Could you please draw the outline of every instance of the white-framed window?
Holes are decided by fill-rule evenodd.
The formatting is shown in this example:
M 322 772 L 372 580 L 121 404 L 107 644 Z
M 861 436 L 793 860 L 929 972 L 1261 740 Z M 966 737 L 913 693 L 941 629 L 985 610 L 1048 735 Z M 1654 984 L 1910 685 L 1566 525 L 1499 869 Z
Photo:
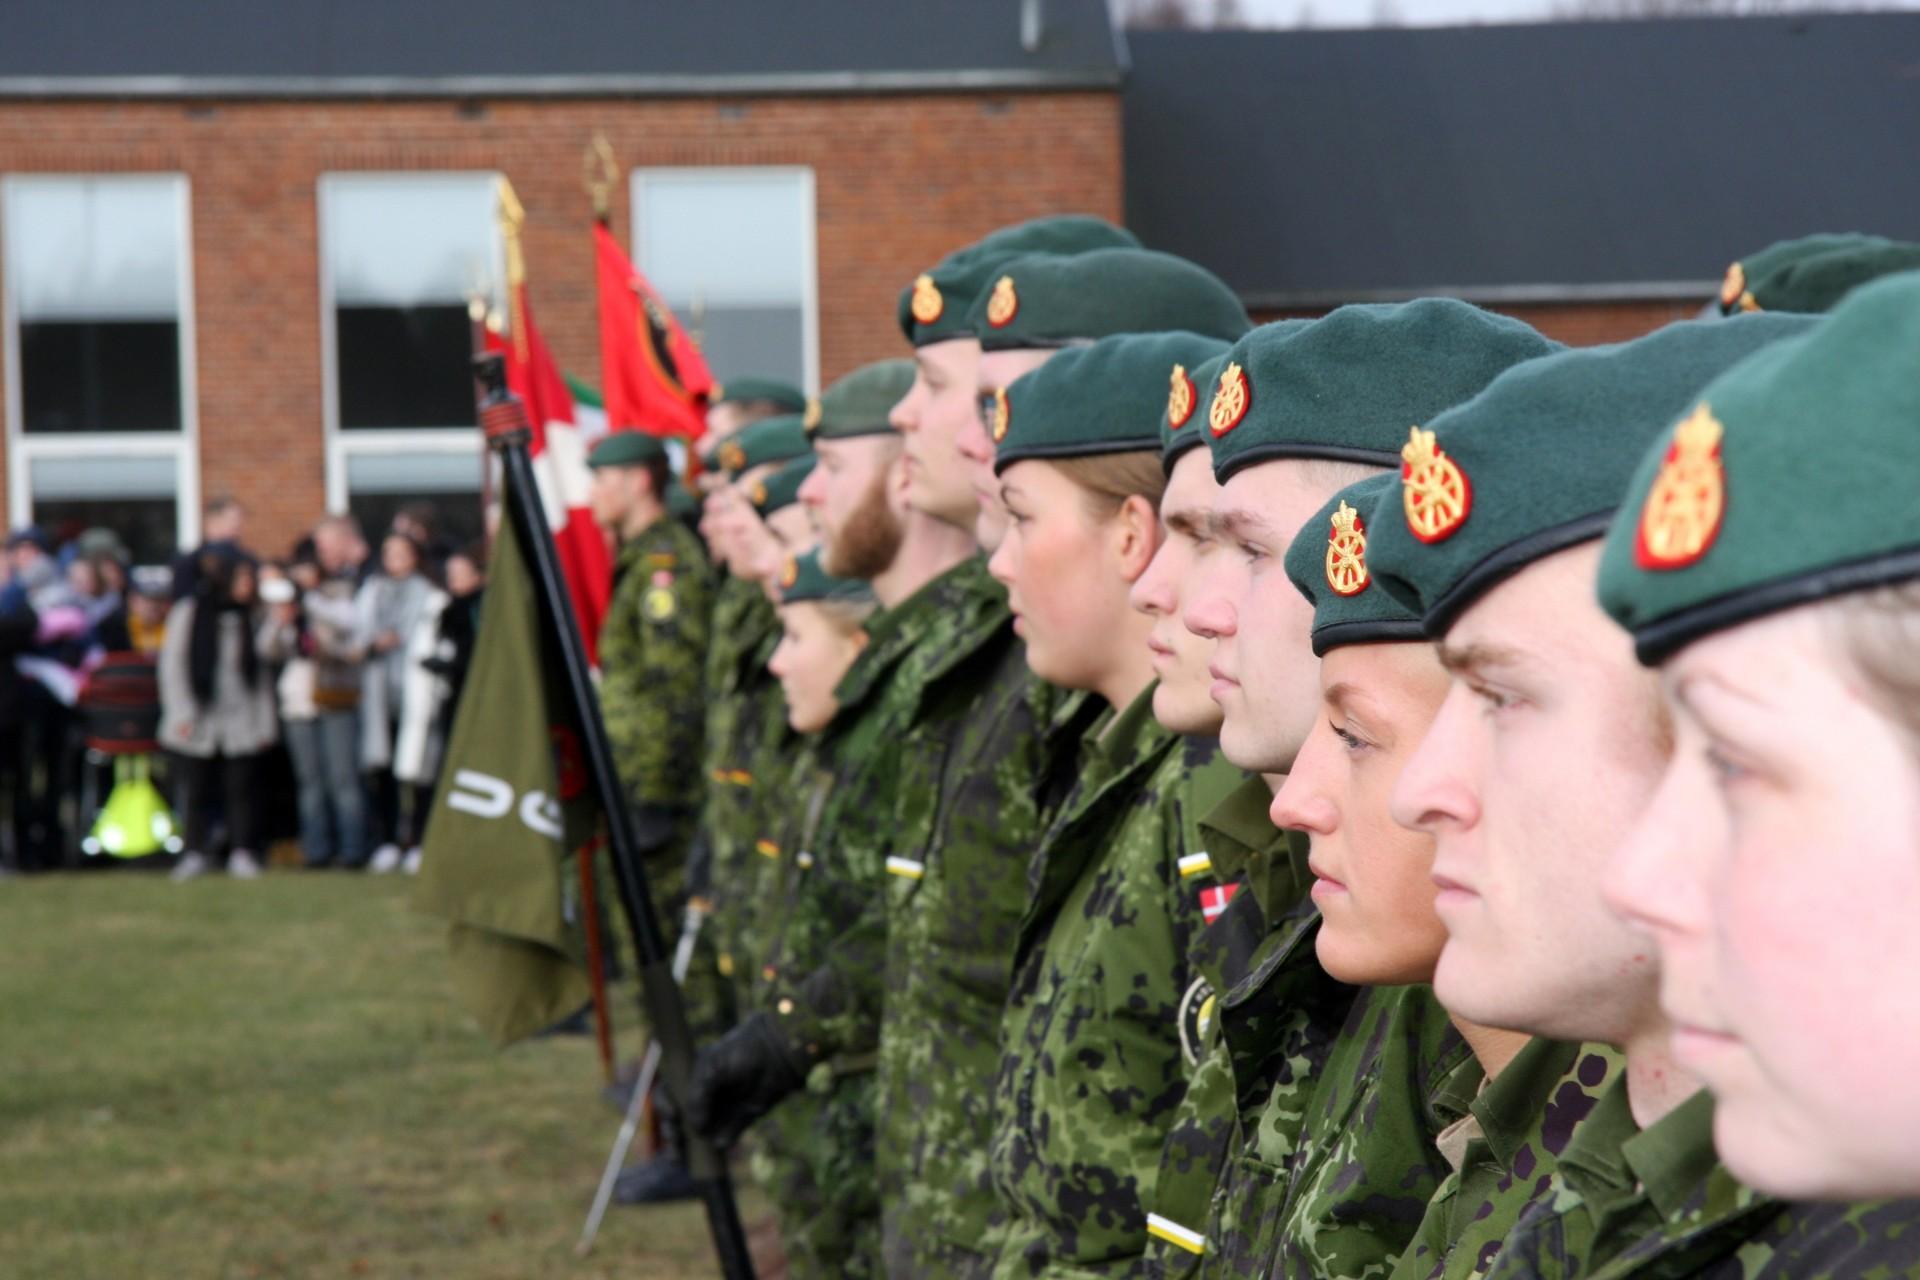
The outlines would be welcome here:
M 748 374 L 777 377 L 814 392 L 818 389 L 818 324 L 814 174 L 809 167 L 636 168 L 631 175 L 633 259 L 681 320 L 696 332 L 717 379 Z
M 504 252 L 496 212 L 497 175 L 491 172 L 440 171 L 419 173 L 330 172 L 318 182 L 324 416 L 327 441 L 327 509 L 353 513 L 375 538 L 400 506 L 430 502 L 442 533 L 456 542 L 479 533 L 479 499 L 485 459 L 474 416 L 470 303 L 476 296 L 497 309 L 505 300 Z
M 5 358 L 8 511 L 14 526 L 35 522 L 55 534 L 97 525 L 113 528 L 140 562 L 161 563 L 197 541 L 200 519 L 189 183 L 179 174 L 13 175 L 0 180 L 0 242 L 4 242 L 4 298 L 0 302 Z

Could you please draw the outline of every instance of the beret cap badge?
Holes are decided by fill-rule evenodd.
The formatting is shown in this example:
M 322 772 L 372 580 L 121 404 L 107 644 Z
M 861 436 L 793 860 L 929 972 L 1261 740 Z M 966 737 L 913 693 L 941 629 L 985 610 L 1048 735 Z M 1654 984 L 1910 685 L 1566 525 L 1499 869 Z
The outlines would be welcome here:
M 744 450 L 738 442 L 729 439 L 721 445 L 718 455 L 718 460 L 724 470 L 736 472 L 744 469 L 746 459 Z
M 1463 524 L 1471 509 L 1472 494 L 1470 481 L 1458 465 L 1436 446 L 1434 431 L 1411 428 L 1408 444 L 1402 447 L 1402 501 L 1408 528 L 1419 541 L 1430 544 L 1445 540 Z
M 1365 524 L 1356 510 L 1343 500 L 1331 517 L 1328 545 L 1325 558 L 1325 573 L 1329 588 L 1338 595 L 1345 597 L 1357 595 L 1366 589 L 1370 581 L 1370 574 L 1365 561 L 1366 543 Z
M 1018 313 L 1019 301 L 1012 275 L 1003 275 L 995 282 L 986 310 L 986 317 L 989 325 L 995 328 L 1003 328 L 1010 324 Z
M 1209 409 L 1209 427 L 1215 437 L 1225 435 L 1241 422 L 1250 407 L 1250 389 L 1245 372 L 1237 362 L 1229 362 L 1221 371 L 1219 382 Z
M 1197 401 L 1197 391 L 1184 365 L 1176 363 L 1172 368 L 1170 389 L 1167 410 L 1168 426 L 1176 430 L 1182 427 L 1190 420 Z
M 1642 508 L 1635 544 L 1635 561 L 1641 568 L 1658 571 L 1682 568 L 1699 560 L 1715 541 L 1725 510 L 1725 478 L 1720 449 L 1724 429 L 1703 401 L 1674 430 L 1673 439 Z
M 1010 425 L 1010 402 L 1005 388 L 995 388 L 993 395 L 993 406 L 990 426 L 992 439 L 997 444 L 1005 439 Z
M 938 321 L 944 312 L 944 298 L 931 276 L 924 273 L 917 277 L 913 283 L 910 310 L 913 320 L 922 325 L 929 325 Z
M 783 590 L 793 587 L 798 580 L 799 572 L 799 564 L 796 557 L 789 556 L 782 567 L 779 580 L 779 585 Z
M 810 433 L 814 431 L 820 424 L 823 412 L 822 403 L 818 397 L 809 397 L 806 403 L 803 419 L 803 429 Z

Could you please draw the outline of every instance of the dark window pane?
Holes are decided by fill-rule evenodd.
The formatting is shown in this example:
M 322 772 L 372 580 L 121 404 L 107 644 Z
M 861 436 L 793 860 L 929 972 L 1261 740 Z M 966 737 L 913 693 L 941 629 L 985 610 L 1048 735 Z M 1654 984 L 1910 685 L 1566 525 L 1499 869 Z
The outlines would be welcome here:
M 182 427 L 177 324 L 171 320 L 152 321 L 32 321 L 19 324 L 23 425 L 27 433 L 178 431 Z
M 128 548 L 136 564 L 168 564 L 177 551 L 176 501 L 170 497 L 144 498 L 40 499 L 34 500 L 33 522 L 62 542 L 88 528 L 101 526 L 114 530 Z
M 465 304 L 412 307 L 336 307 L 341 427 L 348 429 L 367 428 L 471 427 L 475 420 L 470 321 Z
M 404 506 L 420 503 L 430 505 L 433 530 L 431 555 L 437 562 L 450 552 L 463 549 L 482 537 L 484 526 L 479 495 L 474 493 L 380 493 L 353 493 L 349 499 L 349 510 L 360 524 L 377 557 L 381 538 L 390 527 L 395 514 Z

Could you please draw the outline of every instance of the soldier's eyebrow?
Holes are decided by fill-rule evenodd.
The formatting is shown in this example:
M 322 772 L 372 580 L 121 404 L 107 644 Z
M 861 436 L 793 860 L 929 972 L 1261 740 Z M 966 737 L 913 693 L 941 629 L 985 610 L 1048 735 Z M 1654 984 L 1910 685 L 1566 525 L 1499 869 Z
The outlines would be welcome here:
M 1162 522 L 1169 528 L 1189 538 L 1198 539 L 1209 536 L 1212 530 L 1212 517 L 1210 508 L 1195 506 L 1183 506 L 1162 512 Z
M 1510 647 L 1484 642 L 1479 642 L 1463 645 L 1455 645 L 1442 641 L 1436 646 L 1439 663 L 1452 675 L 1464 677 L 1492 668 L 1509 668 L 1520 664 L 1522 659 L 1519 651 Z
M 1236 507 L 1214 510 L 1210 522 L 1215 529 L 1226 536 L 1241 539 L 1258 539 L 1284 542 L 1277 528 L 1260 513 L 1252 509 Z

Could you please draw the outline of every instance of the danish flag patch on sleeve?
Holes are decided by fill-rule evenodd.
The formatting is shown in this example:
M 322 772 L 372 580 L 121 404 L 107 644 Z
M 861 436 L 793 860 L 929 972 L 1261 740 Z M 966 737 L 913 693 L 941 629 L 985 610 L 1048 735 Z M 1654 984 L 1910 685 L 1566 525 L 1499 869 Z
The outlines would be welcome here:
M 1231 884 L 1206 888 L 1200 891 L 1198 898 L 1205 923 L 1210 925 L 1226 910 L 1229 903 L 1241 887 L 1240 883 L 1236 882 Z

